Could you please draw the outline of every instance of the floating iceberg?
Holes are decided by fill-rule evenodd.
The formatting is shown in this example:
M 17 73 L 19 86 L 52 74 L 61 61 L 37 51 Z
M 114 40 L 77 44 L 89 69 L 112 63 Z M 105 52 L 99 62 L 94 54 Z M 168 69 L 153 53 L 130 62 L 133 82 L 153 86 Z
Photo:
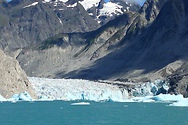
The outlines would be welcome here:
M 184 107 L 188 107 L 188 99 L 187 98 L 185 99 L 186 98 L 179 100 L 178 101 L 171 104 L 169 105 L 171 106 L 175 106 Z
M 135 97 L 130 100 L 132 100 L 136 102 L 177 102 L 177 101 L 185 99 L 183 96 L 184 95 L 177 95 L 163 94 L 159 94 L 161 95 L 151 96 L 139 97 Z
M 74 103 L 70 104 L 75 106 L 76 105 L 90 105 L 90 103 L 88 102 L 79 102 L 78 103 Z
M 172 101 L 176 101 L 184 99 L 183 95 L 179 95 L 181 94 L 177 95 L 166 94 L 162 94 L 155 96 L 154 96 L 150 98 L 156 101 L 170 101 L 168 102 Z

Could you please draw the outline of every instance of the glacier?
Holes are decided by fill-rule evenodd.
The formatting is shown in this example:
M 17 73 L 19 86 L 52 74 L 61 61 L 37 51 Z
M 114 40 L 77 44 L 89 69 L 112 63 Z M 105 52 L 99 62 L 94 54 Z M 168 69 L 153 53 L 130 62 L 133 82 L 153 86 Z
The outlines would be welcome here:
M 118 86 L 115 86 L 107 84 L 92 81 L 77 79 L 54 79 L 38 78 L 30 77 L 29 80 L 30 81 L 38 96 L 39 100 L 46 100 L 44 99 L 51 100 L 63 100 L 67 101 L 76 100 L 82 100 L 101 101 L 106 101 L 111 100 L 119 102 L 122 102 L 128 99 L 129 95 L 128 96 L 128 91 L 124 89 L 124 90 L 119 88 Z
M 106 102 L 106 101 L 111 102 L 109 101 L 118 102 L 142 102 L 146 103 L 159 102 L 166 102 L 170 103 L 169 106 L 188 106 L 188 98 L 184 98 L 183 95 L 176 95 L 164 94 L 165 91 L 168 91 L 169 88 L 167 84 L 162 80 L 155 80 L 154 82 L 138 83 L 127 83 L 124 85 L 133 86 L 131 89 L 126 87 L 128 86 L 122 87 L 123 83 L 108 81 L 93 81 L 78 79 L 52 79 L 44 78 L 28 77 L 28 78 L 38 97 L 38 99 L 32 99 L 28 92 L 24 92 L 13 95 L 10 99 L 6 99 L 0 95 L 0 101 L 9 101 L 13 102 L 22 101 L 49 101 L 58 100 L 69 101 L 78 100 L 84 102 L 88 105 L 87 101 Z M 75 105 L 80 105 L 78 104 L 72 104 Z M 163 92 L 163 94 L 161 93 L 159 92 Z

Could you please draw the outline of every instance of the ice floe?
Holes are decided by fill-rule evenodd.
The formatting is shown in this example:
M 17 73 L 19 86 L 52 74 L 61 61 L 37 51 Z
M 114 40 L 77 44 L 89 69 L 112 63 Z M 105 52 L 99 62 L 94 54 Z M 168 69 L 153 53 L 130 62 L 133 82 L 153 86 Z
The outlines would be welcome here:
M 169 105 L 172 106 L 184 107 L 188 107 L 188 98 L 183 98 L 185 99 L 178 100 L 178 101 L 171 104 Z
M 90 103 L 88 102 L 79 102 L 75 103 L 70 104 L 74 106 L 77 105 L 90 105 Z

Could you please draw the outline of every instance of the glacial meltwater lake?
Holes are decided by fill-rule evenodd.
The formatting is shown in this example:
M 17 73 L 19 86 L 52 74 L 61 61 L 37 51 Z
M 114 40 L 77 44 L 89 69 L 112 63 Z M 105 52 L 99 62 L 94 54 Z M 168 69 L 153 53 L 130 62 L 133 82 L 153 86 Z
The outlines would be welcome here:
M 0 103 L 0 125 L 188 125 L 188 107 L 177 107 L 167 106 L 170 104 L 164 103 L 126 103 L 104 102 L 105 103 L 90 102 L 90 105 L 70 105 L 76 102 L 54 101 L 47 102 L 18 102 L 14 103 L 8 102 L 4 102 Z

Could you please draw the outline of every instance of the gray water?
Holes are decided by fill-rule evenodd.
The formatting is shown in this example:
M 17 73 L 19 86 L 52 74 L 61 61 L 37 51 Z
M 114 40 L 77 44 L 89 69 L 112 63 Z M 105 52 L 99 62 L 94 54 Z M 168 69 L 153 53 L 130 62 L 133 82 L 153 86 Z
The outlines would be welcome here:
M 188 108 L 178 107 L 171 107 L 164 103 L 120 103 L 108 102 L 102 103 L 90 102 L 90 105 L 80 106 L 73 106 L 70 104 L 74 102 L 52 101 L 54 102 L 20 102 L 14 103 L 6 102 L 0 103 L 0 125 L 188 125 Z

